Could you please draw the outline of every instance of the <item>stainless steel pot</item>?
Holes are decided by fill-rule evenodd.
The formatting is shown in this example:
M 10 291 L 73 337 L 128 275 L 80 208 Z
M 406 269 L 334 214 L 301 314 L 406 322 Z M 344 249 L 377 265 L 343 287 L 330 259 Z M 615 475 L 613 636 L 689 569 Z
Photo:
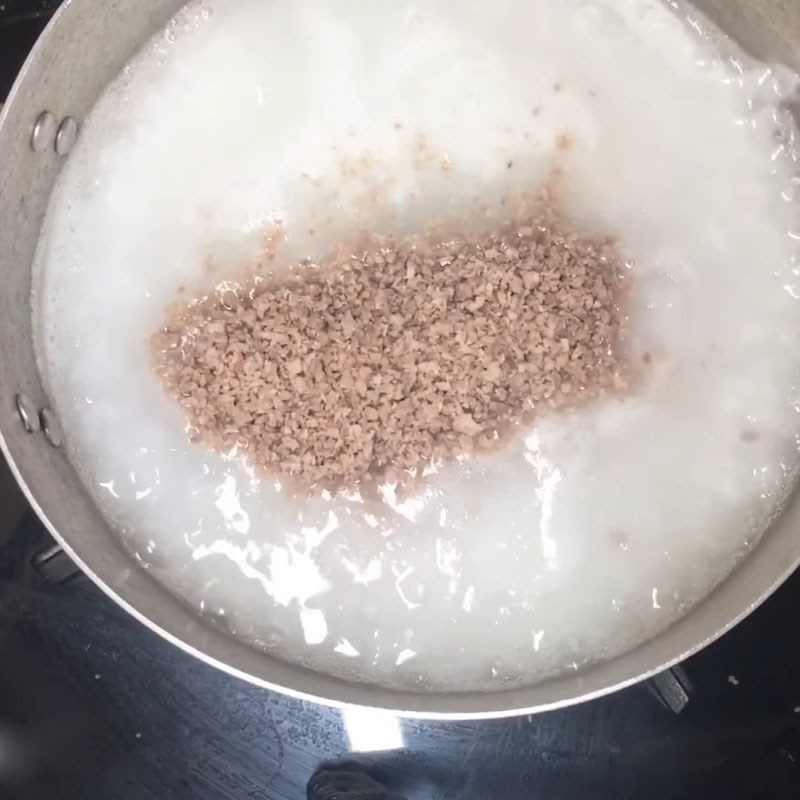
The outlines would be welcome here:
M 50 443 L 58 438 L 51 418 L 41 431 L 39 412 L 49 404 L 34 362 L 30 313 L 31 265 L 48 197 L 64 157 L 57 152 L 49 125 L 70 117 L 81 121 L 106 85 L 145 42 L 178 10 L 184 0 L 71 0 L 63 5 L 43 34 L 19 76 L 0 118 L 0 163 L 4 168 L 0 193 L 0 268 L 3 279 L 0 291 L 0 444 L 23 490 L 51 533 L 82 569 L 113 600 L 154 631 L 208 663 L 267 688 L 329 704 L 360 704 L 417 716 L 475 718 L 537 712 L 596 697 L 653 675 L 707 645 L 747 615 L 778 587 L 800 562 L 800 499 L 797 494 L 748 559 L 706 599 L 660 636 L 613 660 L 580 672 L 512 691 L 484 693 L 417 694 L 353 684 L 290 665 L 235 640 L 200 619 L 138 567 L 120 544 L 90 499 L 61 448 Z M 800 4 L 790 0 L 703 0 L 696 4 L 722 27 L 760 58 L 784 61 L 800 70 Z M 45 149 L 32 147 L 32 134 L 39 119 L 38 141 Z M 53 118 L 40 119 L 46 110 Z

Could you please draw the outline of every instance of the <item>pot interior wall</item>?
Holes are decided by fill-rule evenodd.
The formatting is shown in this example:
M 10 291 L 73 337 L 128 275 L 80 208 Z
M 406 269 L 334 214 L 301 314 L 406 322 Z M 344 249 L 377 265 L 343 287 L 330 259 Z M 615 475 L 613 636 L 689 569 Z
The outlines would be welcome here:
M 726 33 L 759 59 L 785 63 L 800 72 L 800 8 L 795 0 L 694 0 L 693 4 Z

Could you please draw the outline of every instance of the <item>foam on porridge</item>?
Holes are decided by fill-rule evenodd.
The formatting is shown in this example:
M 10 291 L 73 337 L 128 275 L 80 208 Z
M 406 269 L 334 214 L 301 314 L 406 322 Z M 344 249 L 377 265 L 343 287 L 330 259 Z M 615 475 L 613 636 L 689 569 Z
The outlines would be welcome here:
M 90 115 L 54 191 L 39 250 L 34 301 L 40 365 L 84 481 L 138 560 L 177 595 L 255 645 L 326 672 L 362 681 L 420 689 L 489 689 L 518 685 L 613 656 L 660 632 L 710 590 L 754 544 L 790 486 L 798 460 L 800 340 L 797 186 L 793 132 L 781 104 L 795 89 L 794 75 L 748 60 L 685 9 L 652 0 L 425 2 L 210 0 L 190 3 L 115 80 Z M 615 236 L 631 271 L 625 355 L 640 373 L 635 392 L 540 421 L 512 447 L 447 465 L 407 497 L 387 491 L 378 509 L 348 494 L 294 499 L 279 480 L 256 473 L 234 453 L 223 456 L 189 442 L 181 409 L 166 397 L 150 367 L 148 339 L 179 290 L 200 291 L 256 256 L 276 223 L 285 233 L 282 258 L 320 258 L 358 227 L 402 232 L 422 229 L 428 219 L 459 215 L 479 224 L 511 194 L 537 192 L 555 166 L 562 171 L 564 212 L 585 234 Z

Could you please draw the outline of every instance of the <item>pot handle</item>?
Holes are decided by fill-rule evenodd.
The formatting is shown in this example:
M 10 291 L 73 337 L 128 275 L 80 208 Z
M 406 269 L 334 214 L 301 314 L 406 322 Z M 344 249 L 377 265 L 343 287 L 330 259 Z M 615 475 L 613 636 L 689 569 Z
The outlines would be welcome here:
M 31 560 L 31 564 L 38 575 L 49 583 L 58 584 L 63 583 L 80 573 L 79 569 L 58 543 L 53 542 L 34 554 Z
M 666 708 L 677 714 L 681 713 L 689 702 L 693 686 L 680 664 L 655 675 L 648 681 L 647 686 L 650 690 Z

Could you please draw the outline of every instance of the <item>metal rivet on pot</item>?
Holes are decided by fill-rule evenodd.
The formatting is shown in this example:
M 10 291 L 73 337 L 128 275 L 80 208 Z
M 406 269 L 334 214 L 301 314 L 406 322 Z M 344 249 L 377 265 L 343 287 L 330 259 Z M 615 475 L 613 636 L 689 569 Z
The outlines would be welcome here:
M 76 140 L 78 131 L 78 125 L 74 118 L 68 116 L 63 119 L 59 125 L 55 140 L 55 147 L 56 153 L 63 156 L 69 153 L 73 146 Z
M 45 408 L 40 412 L 41 424 L 46 440 L 54 447 L 59 448 L 63 443 L 63 436 L 61 428 L 55 415 L 50 409 Z
M 53 115 L 49 111 L 44 111 L 39 116 L 33 126 L 30 143 L 33 150 L 37 152 L 42 152 L 48 149 L 53 142 L 56 129 L 56 121 Z
M 16 395 L 15 399 L 15 403 L 19 417 L 25 429 L 29 433 L 36 433 L 41 429 L 41 425 L 38 411 L 34 403 L 27 395 L 21 393 Z

